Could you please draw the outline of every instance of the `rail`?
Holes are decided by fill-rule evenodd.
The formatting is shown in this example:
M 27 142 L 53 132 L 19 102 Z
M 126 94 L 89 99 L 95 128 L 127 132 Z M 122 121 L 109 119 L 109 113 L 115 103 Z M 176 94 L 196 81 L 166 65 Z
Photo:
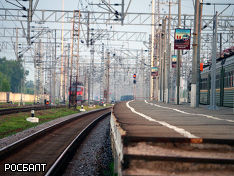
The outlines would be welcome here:
M 42 106 L 33 106 L 18 108 L 13 108 L 1 109 L 0 111 L 0 115 L 4 115 L 16 113 L 23 112 L 27 112 L 33 110 L 41 110 L 54 108 L 58 108 L 67 107 L 64 105 L 54 106 L 50 106 L 44 105 Z
M 68 154 L 72 149 L 76 145 L 87 135 L 91 128 L 93 128 L 97 122 L 106 116 L 110 113 L 110 108 L 104 108 L 106 109 L 101 109 L 83 113 L 78 115 L 74 113 L 68 120 L 52 125 L 45 129 L 39 131 L 12 144 L 1 149 L 0 152 L 0 166 L 3 167 L 5 163 L 46 163 L 45 171 L 50 175 L 57 173 L 58 167 L 62 163 L 64 163 L 67 159 Z M 45 175 L 44 171 L 41 175 Z M 3 168 L 0 169 L 2 172 Z

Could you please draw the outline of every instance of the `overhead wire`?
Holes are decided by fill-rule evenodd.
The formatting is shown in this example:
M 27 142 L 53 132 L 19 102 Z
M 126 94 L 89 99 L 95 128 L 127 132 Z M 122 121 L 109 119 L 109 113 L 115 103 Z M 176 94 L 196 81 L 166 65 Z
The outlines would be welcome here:
M 16 20 L 16 16 L 15 18 L 14 15 L 9 11 L 7 12 L 12 15 L 8 17 L 11 19 L 12 19 L 13 16 Z M 14 51 L 15 53 L 15 47 L 14 47 L 12 38 L 11 36 L 11 40 L 12 48 Z M 13 19 L 12 21 L 16 28 L 17 28 L 17 25 L 14 21 Z M 1 1 L 0 2 L 1 4 L 4 9 L 5 9 L 5 7 Z M 7 0 L 6 1 L 7 3 Z
M 127 8 L 124 14 L 121 15 L 123 15 L 122 18 L 124 19 L 127 14 L 129 8 L 132 0 L 130 0 L 128 4 Z
M 32 11 L 32 15 L 33 15 L 37 7 L 39 0 L 37 0 L 35 3 Z
M 8 13 L 12 16 L 8 16 L 12 19 L 13 16 L 16 20 L 16 18 L 9 10 Z M 1 4 L 4 9 L 6 9 L 2 2 L 0 1 Z M 15 22 L 14 21 L 13 19 L 12 21 L 15 25 L 16 26 L 17 26 Z
M 20 6 L 11 2 L 7 0 L 5 0 L 6 2 L 15 6 L 19 8 L 20 8 L 24 9 L 25 7 L 24 6 Z M 19 2 L 17 0 L 15 1 Z
M 105 0 L 100 0 L 102 1 L 105 6 L 106 4 L 106 6 L 109 10 L 110 12 L 115 13 L 116 11 L 110 4 L 109 6 L 109 2 L 108 4 Z M 113 11 L 112 12 L 112 10 L 113 10 Z

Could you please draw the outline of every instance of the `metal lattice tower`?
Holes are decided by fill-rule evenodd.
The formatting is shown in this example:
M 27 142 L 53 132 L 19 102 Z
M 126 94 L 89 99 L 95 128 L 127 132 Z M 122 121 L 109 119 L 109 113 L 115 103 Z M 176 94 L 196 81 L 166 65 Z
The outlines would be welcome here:
M 73 16 L 73 23 L 72 34 L 72 38 L 71 55 L 71 71 L 70 75 L 73 76 L 73 68 L 76 68 L 76 76 L 80 76 L 78 75 L 79 71 L 78 69 L 79 59 L 79 48 L 80 26 L 80 19 L 81 15 L 80 11 L 74 11 Z M 73 63 L 75 62 L 76 63 L 76 67 L 74 67 Z
M 104 54 L 105 50 L 104 52 L 104 43 L 102 43 L 102 47 L 101 51 L 102 55 L 101 60 L 101 73 L 100 88 L 100 100 L 104 98 L 103 93 L 104 95 L 104 87 L 102 86 L 104 86 L 103 82 L 104 74 L 104 56 L 105 58 Z
M 44 89 L 43 91 L 44 87 L 43 85 L 44 81 L 43 67 L 44 63 L 43 65 L 42 53 L 42 49 L 41 40 L 40 40 L 37 47 L 35 51 L 36 51 L 36 56 L 34 61 L 35 73 L 35 90 L 36 102 L 43 103 L 43 97 L 42 97 L 44 94 Z
M 105 84 L 104 82 L 105 86 L 104 97 L 107 104 L 109 101 L 109 92 L 110 88 L 109 90 L 110 75 L 110 51 L 108 50 L 106 50 L 106 59 L 107 57 L 105 64 Z
M 52 39 L 52 34 L 50 31 L 47 35 L 47 39 L 46 52 L 46 56 L 45 73 L 45 88 L 47 95 L 49 92 L 50 98 L 51 101 L 52 99 L 52 58 L 53 60 L 52 54 L 53 56 L 52 51 L 52 47 L 53 47 L 51 39 Z
M 72 84 L 72 83 L 77 81 L 79 77 L 79 48 L 80 30 L 80 21 L 81 15 L 80 11 L 74 11 L 73 14 L 73 19 L 72 36 L 71 53 L 70 76 L 70 88 Z M 76 68 L 76 76 L 74 76 L 73 69 Z M 69 104 L 69 106 L 71 102 L 69 97 Z M 74 63 L 76 64 L 74 68 Z

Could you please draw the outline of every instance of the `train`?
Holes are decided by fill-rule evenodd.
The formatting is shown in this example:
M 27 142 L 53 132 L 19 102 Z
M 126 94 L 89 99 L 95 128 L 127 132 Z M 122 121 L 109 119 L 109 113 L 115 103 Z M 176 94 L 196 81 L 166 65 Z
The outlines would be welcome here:
M 122 97 L 121 95 L 120 101 L 127 101 L 134 100 L 134 96 L 132 95 L 123 95 Z
M 229 50 L 228 54 L 221 55 L 223 56 L 219 58 L 218 58 L 216 62 L 216 104 L 219 106 L 232 107 L 233 109 L 234 105 L 234 52 L 233 50 Z M 211 84 L 211 65 L 206 65 L 201 73 L 200 84 L 200 104 L 204 104 L 206 105 L 210 104 Z
M 83 83 L 81 82 L 74 82 L 69 89 L 69 105 L 73 105 L 72 106 L 83 103 L 85 99 L 84 97 L 84 93 L 85 89 Z

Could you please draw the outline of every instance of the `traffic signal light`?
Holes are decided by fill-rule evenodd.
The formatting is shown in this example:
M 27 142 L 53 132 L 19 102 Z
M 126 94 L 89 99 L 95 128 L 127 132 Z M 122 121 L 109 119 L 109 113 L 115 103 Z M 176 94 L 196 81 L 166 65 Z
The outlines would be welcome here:
M 133 74 L 133 79 L 134 77 L 133 83 L 136 84 L 136 74 Z
M 200 63 L 200 71 L 203 71 L 203 63 Z

